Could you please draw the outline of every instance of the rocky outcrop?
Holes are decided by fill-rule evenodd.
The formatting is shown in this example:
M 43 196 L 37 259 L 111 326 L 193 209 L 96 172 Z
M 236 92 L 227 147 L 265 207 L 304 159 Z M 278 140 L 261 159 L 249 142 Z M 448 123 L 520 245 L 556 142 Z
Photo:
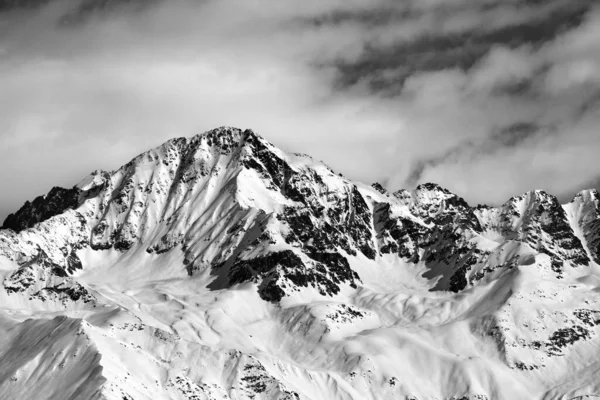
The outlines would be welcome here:
M 13 214 L 9 214 L 5 220 L 1 229 L 11 229 L 17 233 L 25 229 L 32 228 L 36 224 L 47 220 L 52 217 L 60 214 L 67 210 L 76 208 L 79 204 L 79 199 L 80 191 L 76 188 L 68 189 L 57 187 L 53 187 L 47 195 L 38 197 L 31 202 L 27 201 L 18 211 Z

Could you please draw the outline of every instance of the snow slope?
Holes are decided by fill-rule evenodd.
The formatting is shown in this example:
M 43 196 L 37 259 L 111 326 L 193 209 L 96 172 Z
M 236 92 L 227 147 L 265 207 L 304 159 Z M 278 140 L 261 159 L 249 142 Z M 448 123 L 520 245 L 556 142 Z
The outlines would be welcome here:
M 379 185 L 368 186 L 350 181 L 309 156 L 285 153 L 250 130 L 222 127 L 191 138 L 177 138 L 142 154 L 115 171 L 95 171 L 71 189 L 55 188 L 8 216 L 0 233 L 0 399 L 349 399 L 578 399 L 600 397 L 600 304 L 600 194 L 585 190 L 564 206 L 546 192 L 534 191 L 513 198 L 499 208 L 469 206 L 462 198 L 434 184 L 423 184 L 413 191 L 388 192 Z

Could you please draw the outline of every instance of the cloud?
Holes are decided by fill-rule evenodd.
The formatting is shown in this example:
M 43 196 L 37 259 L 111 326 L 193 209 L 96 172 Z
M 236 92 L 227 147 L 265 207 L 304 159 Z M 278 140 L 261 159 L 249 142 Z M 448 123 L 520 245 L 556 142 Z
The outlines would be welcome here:
M 496 131 L 489 136 L 478 140 L 474 139 L 468 139 L 458 143 L 441 154 L 425 159 L 420 159 L 413 164 L 409 173 L 405 181 L 407 186 L 415 186 L 423 181 L 424 175 L 441 166 L 446 166 L 449 164 L 459 164 L 468 158 L 470 165 L 478 162 L 482 159 L 486 159 L 497 156 L 498 153 L 506 153 L 507 150 L 529 145 L 535 139 L 541 135 L 547 133 L 544 127 L 539 126 L 534 123 L 528 122 L 517 122 Z
M 473 201 L 497 203 L 514 194 L 546 184 L 560 195 L 592 181 L 591 154 L 599 149 L 592 130 L 597 118 L 597 38 L 598 14 L 586 0 L 536 2 L 509 0 L 474 4 L 468 1 L 308 0 L 254 0 L 157 1 L 140 8 L 138 2 L 109 2 L 102 7 L 79 7 L 77 0 L 56 0 L 38 8 L 0 12 L 0 134 L 2 138 L 0 182 L 4 188 L 0 217 L 54 185 L 71 186 L 92 169 L 114 169 L 139 153 L 175 136 L 189 136 L 224 124 L 252 128 L 286 150 L 309 153 L 356 180 L 387 182 L 392 190 L 429 179 L 446 186 Z M 564 173 L 552 162 L 560 159 Z M 587 169 L 575 164 L 585 161 Z
M 588 0 L 532 2 L 510 0 L 476 3 L 459 0 L 448 2 L 402 2 L 388 13 L 391 23 L 377 26 L 370 31 L 363 53 L 357 60 L 343 60 L 339 62 L 340 73 L 339 80 L 344 86 L 366 81 L 378 90 L 387 85 L 402 86 L 405 80 L 416 73 L 447 70 L 454 68 L 469 69 L 489 53 L 490 48 L 502 46 L 513 48 L 526 44 L 537 45 L 553 39 L 563 32 L 581 23 L 592 3 Z M 361 21 L 361 14 L 347 16 L 346 20 Z M 395 70 L 396 74 L 390 74 L 390 70 Z
M 72 185 L 89 171 L 97 168 L 114 169 L 140 152 L 176 136 L 189 136 L 222 125 L 250 127 L 282 147 L 311 153 L 349 174 L 367 179 L 373 167 L 378 143 L 386 137 L 391 141 L 397 129 L 399 120 L 378 97 L 353 94 L 338 95 L 332 88 L 332 71 L 314 65 L 338 54 L 352 55 L 354 44 L 360 42 L 361 28 L 352 26 L 309 28 L 296 24 L 298 17 L 308 17 L 333 9 L 361 8 L 369 2 L 336 1 L 278 2 L 263 0 L 263 7 L 251 7 L 246 1 L 227 0 L 198 2 L 163 2 L 143 11 L 93 14 L 82 23 L 63 25 L 64 15 L 71 10 L 72 2 L 58 2 L 34 11 L 22 11 L 1 15 L 0 56 L 0 130 L 2 137 L 0 181 L 12 190 L 3 192 L 3 213 L 13 210 L 26 199 L 46 191 L 53 185 Z M 350 154 L 364 161 L 348 166 L 345 161 Z M 364 149 L 370 150 L 370 156 L 359 157 Z
M 398 168 L 400 172 L 390 179 L 391 185 L 413 186 L 420 181 L 438 182 L 463 195 L 472 202 L 499 203 L 516 193 L 536 188 L 542 188 L 556 194 L 563 200 L 572 196 L 573 192 L 585 188 L 598 174 L 593 160 L 600 147 L 600 137 L 594 127 L 600 123 L 600 86 L 597 79 L 599 46 L 593 39 L 600 21 L 598 11 L 592 7 L 580 24 L 550 38 L 542 43 L 523 43 L 516 47 L 497 45 L 490 47 L 485 55 L 469 68 L 453 68 L 412 74 L 405 82 L 400 98 L 405 97 L 407 114 L 414 119 L 406 124 L 420 134 L 421 140 L 413 147 L 419 150 Z
M 532 51 L 529 46 L 513 49 L 509 49 L 503 46 L 495 46 L 490 49 L 485 57 L 475 66 L 471 72 L 471 85 L 472 89 L 477 91 L 501 94 L 505 91 L 509 93 L 530 90 L 530 83 L 542 66 L 538 64 L 539 60 L 532 56 Z

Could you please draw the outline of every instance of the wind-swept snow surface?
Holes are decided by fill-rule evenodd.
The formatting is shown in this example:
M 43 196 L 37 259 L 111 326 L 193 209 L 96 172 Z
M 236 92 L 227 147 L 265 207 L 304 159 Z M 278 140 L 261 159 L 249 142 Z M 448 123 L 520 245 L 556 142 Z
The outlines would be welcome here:
M 423 184 L 414 191 L 387 192 L 380 186 L 354 183 L 307 156 L 284 153 L 251 131 L 224 127 L 187 139 L 174 139 L 139 156 L 114 172 L 96 171 L 71 189 L 55 188 L 8 217 L 0 234 L 0 399 L 101 399 L 105 400 L 184 399 L 348 399 L 591 399 L 600 395 L 600 197 L 596 191 L 583 191 L 565 206 L 543 191 L 533 191 L 511 199 L 501 207 L 471 207 L 461 198 L 434 184 Z

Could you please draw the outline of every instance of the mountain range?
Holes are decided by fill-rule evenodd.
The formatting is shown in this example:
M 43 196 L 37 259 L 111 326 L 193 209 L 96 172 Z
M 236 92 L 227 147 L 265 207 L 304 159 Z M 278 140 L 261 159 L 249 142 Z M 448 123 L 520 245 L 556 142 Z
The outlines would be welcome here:
M 469 205 L 464 199 L 433 183 L 420 184 L 415 190 L 388 192 L 382 185 L 354 182 L 307 155 L 286 153 L 251 130 L 223 127 L 189 138 L 176 138 L 140 155 L 115 171 L 95 171 L 71 188 L 56 187 L 5 218 L 0 235 L 0 398 L 21 400 L 274 399 L 409 399 L 413 400 L 600 399 L 600 192 L 593 190 L 580 191 L 568 205 L 540 189 L 512 198 L 499 207 Z

